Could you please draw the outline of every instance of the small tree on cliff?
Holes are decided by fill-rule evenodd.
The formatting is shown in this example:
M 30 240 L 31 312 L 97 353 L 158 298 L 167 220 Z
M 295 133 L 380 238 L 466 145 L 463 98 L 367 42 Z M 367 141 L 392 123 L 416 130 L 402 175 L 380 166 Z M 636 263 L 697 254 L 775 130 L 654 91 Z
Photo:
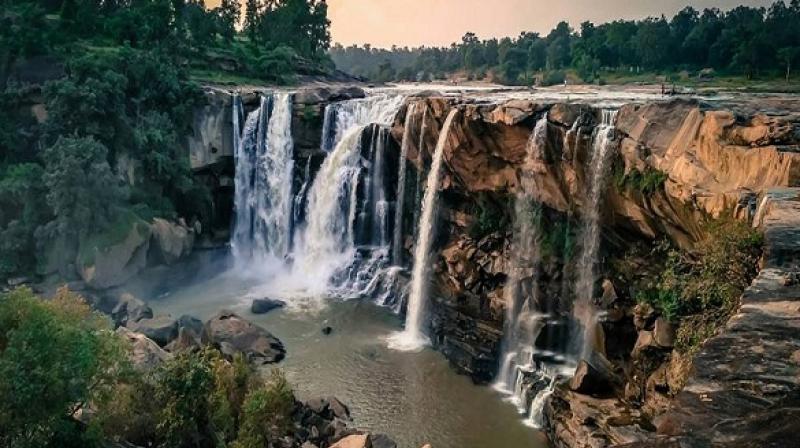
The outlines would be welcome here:
M 787 84 L 790 80 L 792 65 L 800 56 L 800 47 L 786 47 L 778 50 L 778 58 L 785 64 L 786 68 L 786 74 L 785 76 Z

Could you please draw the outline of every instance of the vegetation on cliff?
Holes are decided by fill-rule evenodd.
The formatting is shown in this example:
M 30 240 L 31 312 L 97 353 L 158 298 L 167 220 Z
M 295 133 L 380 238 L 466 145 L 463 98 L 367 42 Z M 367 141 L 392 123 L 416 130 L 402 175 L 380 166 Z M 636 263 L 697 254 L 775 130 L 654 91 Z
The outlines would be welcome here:
M 527 31 L 514 38 L 480 40 L 474 33 L 466 33 L 460 42 L 441 48 L 434 47 L 378 49 L 368 46 L 334 46 L 331 51 L 332 58 L 341 69 L 379 81 L 440 79 L 458 72 L 471 79 L 490 79 L 510 84 L 528 85 L 534 83 L 549 85 L 564 82 L 568 71 L 587 82 L 605 82 L 646 79 L 645 73 L 669 74 L 672 79 L 680 79 L 682 73 L 705 77 L 721 74 L 737 75 L 750 79 L 758 76 L 791 78 L 793 67 L 800 62 L 800 40 L 794 28 L 800 21 L 800 1 L 793 0 L 788 4 L 779 0 L 767 8 L 740 6 L 727 11 L 711 8 L 700 11 L 688 6 L 670 19 L 663 17 L 652 17 L 641 20 L 618 20 L 598 25 L 588 22 L 581 23 L 577 31 L 563 21 L 545 36 Z
M 643 277 L 635 286 L 637 301 L 651 306 L 669 321 L 678 325 L 676 337 L 676 348 L 685 352 L 694 350 L 728 320 L 737 309 L 741 295 L 757 273 L 763 238 L 761 234 L 744 223 L 727 217 L 705 224 L 704 232 L 707 236 L 690 251 L 681 251 L 664 241 L 652 249 L 649 259 L 657 261 L 654 274 Z
M 226 0 L 217 8 L 208 10 L 201 1 L 143 0 L 128 2 L 104 2 L 69 0 L 23 1 L 2 0 L 0 16 L 0 230 L 0 281 L 17 276 L 33 276 L 40 267 L 68 272 L 82 246 L 97 241 L 113 244 L 126 237 L 119 229 L 129 229 L 132 222 L 160 217 L 208 224 L 211 214 L 210 193 L 192 176 L 182 140 L 190 131 L 192 112 L 201 97 L 196 68 L 215 78 L 230 72 L 272 82 L 290 82 L 296 73 L 325 73 L 330 67 L 325 51 L 330 41 L 325 3 L 314 0 L 248 1 L 241 31 L 236 26 L 243 14 L 237 1 Z
M 0 296 L 0 405 L 0 445 L 17 447 L 100 447 L 108 440 L 132 442 L 140 446 L 174 447 L 205 446 L 245 448 L 264 447 L 289 433 L 295 406 L 294 394 L 281 372 L 276 370 L 267 378 L 259 374 L 239 355 L 231 362 L 225 361 L 217 350 L 209 348 L 181 352 L 150 371 L 134 369 L 129 359 L 131 348 L 124 339 L 112 331 L 107 318 L 95 312 L 79 297 L 62 288 L 51 301 L 43 301 L 27 289 L 19 289 Z

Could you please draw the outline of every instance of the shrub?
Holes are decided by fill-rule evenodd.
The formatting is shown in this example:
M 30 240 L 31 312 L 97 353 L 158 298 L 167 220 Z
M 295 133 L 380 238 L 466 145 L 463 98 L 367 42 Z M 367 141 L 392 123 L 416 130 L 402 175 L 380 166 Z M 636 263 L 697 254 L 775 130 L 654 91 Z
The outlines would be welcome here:
M 267 446 L 267 441 L 276 439 L 286 435 L 291 426 L 291 414 L 294 408 L 294 397 L 291 389 L 282 372 L 278 370 L 273 370 L 269 381 L 260 387 L 251 391 L 246 397 L 242 407 L 242 419 L 237 438 L 232 448 L 261 448 Z
M 664 184 L 668 178 L 667 174 L 661 171 L 648 166 L 642 171 L 634 168 L 626 175 L 621 167 L 615 167 L 614 178 L 616 186 L 620 190 L 626 190 L 637 191 L 647 196 L 663 189 Z
M 641 290 L 636 296 L 639 301 L 649 303 L 662 313 L 664 317 L 679 324 L 676 347 L 683 352 L 694 351 L 704 339 L 712 335 L 737 309 L 741 294 L 755 275 L 763 241 L 763 237 L 745 223 L 728 218 L 706 223 L 704 230 L 707 237 L 698 243 L 691 252 L 682 252 L 661 244 L 654 252 L 655 258 L 664 257 L 664 267 L 655 285 Z
M 121 372 L 128 370 L 124 344 L 111 331 L 107 319 L 92 311 L 81 298 L 61 288 L 52 301 L 39 300 L 29 289 L 19 289 L 0 296 L 0 397 L 0 446 L 19 447 L 93 446 L 92 431 L 81 432 L 72 418 L 90 402 L 94 408 L 103 408 L 112 398 L 111 393 Z

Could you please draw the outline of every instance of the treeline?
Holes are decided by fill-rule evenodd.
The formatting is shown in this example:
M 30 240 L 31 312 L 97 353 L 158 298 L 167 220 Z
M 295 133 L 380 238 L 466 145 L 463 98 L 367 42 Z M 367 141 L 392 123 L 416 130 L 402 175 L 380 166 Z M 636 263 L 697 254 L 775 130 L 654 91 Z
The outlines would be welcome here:
M 274 82 L 287 82 L 302 67 L 328 65 L 326 51 L 329 41 L 325 2 L 314 0 L 249 1 L 242 10 L 235 0 L 224 0 L 219 8 L 208 10 L 202 1 L 165 0 L 0 0 L 0 280 L 57 273 L 66 278 L 75 277 L 76 265 L 87 258 L 78 255 L 123 240 L 138 220 L 185 218 L 189 224 L 199 221 L 202 228 L 210 228 L 212 205 L 209 191 L 191 172 L 182 140 L 190 130 L 193 108 L 202 97 L 194 76 L 196 66 L 221 72 L 220 64 L 234 73 Z M 241 19 L 245 26 L 240 30 L 235 26 Z
M 378 81 L 400 80 L 417 81 L 440 79 L 459 74 L 472 79 L 487 79 L 511 84 L 554 83 L 563 82 L 566 71 L 572 71 L 586 82 L 601 81 L 605 75 L 625 73 L 691 71 L 709 73 L 713 71 L 745 76 L 749 79 L 759 75 L 784 76 L 789 79 L 794 64 L 800 63 L 800 33 L 796 32 L 800 21 L 800 0 L 793 0 L 788 4 L 779 0 L 767 8 L 740 6 L 725 12 L 715 8 L 700 11 L 688 6 L 670 19 L 663 16 L 634 21 L 621 20 L 597 25 L 586 21 L 577 30 L 562 21 L 546 37 L 537 33 L 525 32 L 514 38 L 480 40 L 474 33 L 466 33 L 460 42 L 441 48 L 433 47 L 376 49 L 369 46 L 334 46 L 329 53 L 339 69 Z

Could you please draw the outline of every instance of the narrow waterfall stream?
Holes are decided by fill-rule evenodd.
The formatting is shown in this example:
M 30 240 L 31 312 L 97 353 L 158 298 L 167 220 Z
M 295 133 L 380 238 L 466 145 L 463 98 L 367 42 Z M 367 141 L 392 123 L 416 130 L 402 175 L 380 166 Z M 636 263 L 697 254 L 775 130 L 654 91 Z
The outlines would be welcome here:
M 531 168 L 531 163 L 547 143 L 548 118 L 546 113 L 536 124 L 530 136 L 520 178 L 520 189 L 514 200 L 514 223 L 507 283 L 504 288 L 506 314 L 500 366 L 494 388 L 500 392 L 509 396 L 509 400 L 515 405 L 519 413 L 526 416 L 526 423 L 537 428 L 541 427 L 542 408 L 557 382 L 567 378 L 574 368 L 567 360 L 565 354 L 539 348 L 540 345 L 557 348 L 560 341 L 550 341 L 537 345 L 540 335 L 545 327 L 552 328 L 555 317 L 548 314 L 540 302 L 538 279 L 539 265 L 541 261 L 541 237 L 539 233 L 541 210 L 532 197 L 536 172 Z
M 454 107 L 449 113 L 442 128 L 433 157 L 421 209 L 419 236 L 415 246 L 410 295 L 408 299 L 405 330 L 392 336 L 389 341 L 390 347 L 404 351 L 411 351 L 418 350 L 430 342 L 423 328 L 425 323 L 426 317 L 427 284 L 430 270 L 430 251 L 433 241 L 436 222 L 436 202 L 440 185 L 441 171 L 444 149 L 455 118 L 460 111 Z
M 576 318 L 583 325 L 583 339 L 576 344 L 581 348 L 582 355 L 586 356 L 591 350 L 600 348 L 601 343 L 596 335 L 597 327 L 597 313 L 592 303 L 601 238 L 600 231 L 601 205 L 610 170 L 610 162 L 615 144 L 614 137 L 616 110 L 602 110 L 601 117 L 601 122 L 596 129 L 593 141 L 593 149 L 587 173 L 587 180 L 589 189 L 587 193 L 587 202 L 584 212 L 580 246 L 581 250 L 578 261 L 578 275 L 576 287 L 576 299 L 574 307 L 574 314 Z
M 405 125 L 401 145 L 401 151 L 399 161 L 399 170 L 397 188 L 397 197 L 395 213 L 392 259 L 392 263 L 396 266 L 402 265 L 403 235 L 403 219 L 407 166 L 408 151 L 411 144 L 411 121 L 416 110 L 416 103 L 412 103 L 408 107 L 404 121 Z

